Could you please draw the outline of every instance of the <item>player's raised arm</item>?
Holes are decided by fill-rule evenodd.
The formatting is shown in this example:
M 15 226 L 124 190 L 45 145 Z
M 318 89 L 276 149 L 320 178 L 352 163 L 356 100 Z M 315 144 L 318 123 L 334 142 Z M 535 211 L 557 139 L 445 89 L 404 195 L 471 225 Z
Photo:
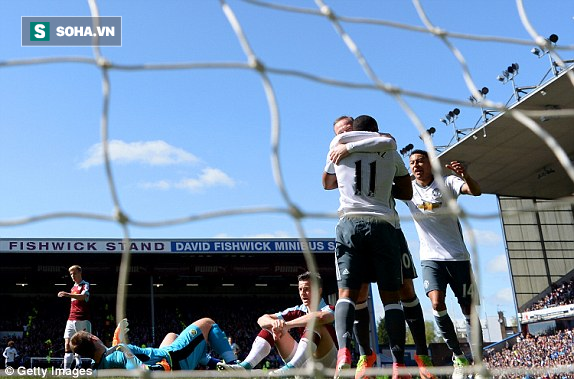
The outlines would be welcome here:
M 461 192 L 465 194 L 476 196 L 480 196 L 482 193 L 479 183 L 472 178 L 468 173 L 467 169 L 465 168 L 463 164 L 457 161 L 453 161 L 448 164 L 444 166 L 451 170 L 461 177 L 466 183 L 461 187 Z
M 340 161 L 340 160 L 355 152 L 380 152 L 392 150 L 396 150 L 397 146 L 395 140 L 391 137 L 384 136 L 380 135 L 359 140 L 347 141 L 353 136 L 342 135 L 341 138 L 340 143 L 332 148 L 329 153 L 329 159 L 337 165 Z

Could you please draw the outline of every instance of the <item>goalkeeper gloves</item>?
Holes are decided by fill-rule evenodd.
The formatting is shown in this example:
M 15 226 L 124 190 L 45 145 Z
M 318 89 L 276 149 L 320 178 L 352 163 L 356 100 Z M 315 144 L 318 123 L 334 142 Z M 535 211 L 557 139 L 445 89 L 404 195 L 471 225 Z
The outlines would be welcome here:
M 128 343 L 127 337 L 127 333 L 129 330 L 128 326 L 129 326 L 128 320 L 124 317 L 118 324 L 114 332 L 113 340 L 112 342 L 112 346 L 115 346 L 121 343 Z

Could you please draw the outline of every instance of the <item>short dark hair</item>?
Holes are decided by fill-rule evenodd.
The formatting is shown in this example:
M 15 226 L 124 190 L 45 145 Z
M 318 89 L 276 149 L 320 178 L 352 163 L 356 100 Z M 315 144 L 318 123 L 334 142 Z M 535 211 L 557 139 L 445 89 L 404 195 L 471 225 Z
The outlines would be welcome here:
M 363 131 L 378 132 L 378 126 L 377 122 L 373 117 L 366 115 L 361 115 L 356 118 L 353 122 L 353 130 L 356 131 Z
M 333 125 L 334 126 L 340 121 L 346 119 L 350 120 L 352 122 L 354 121 L 353 117 L 346 115 L 342 115 L 334 120 Z
M 322 287 L 322 279 L 319 273 L 313 273 L 309 271 L 306 271 L 298 276 L 298 281 L 309 281 L 313 278 L 312 277 L 316 279 L 320 288 Z
M 88 332 L 84 331 L 79 331 L 74 334 L 70 340 L 70 346 L 72 351 L 77 354 L 89 358 L 94 358 L 95 354 L 95 345 L 92 339 L 92 334 Z
M 424 156 L 428 158 L 428 152 L 424 150 L 419 149 L 415 149 L 417 150 L 413 150 L 410 154 L 409 157 L 415 154 L 419 154 Z

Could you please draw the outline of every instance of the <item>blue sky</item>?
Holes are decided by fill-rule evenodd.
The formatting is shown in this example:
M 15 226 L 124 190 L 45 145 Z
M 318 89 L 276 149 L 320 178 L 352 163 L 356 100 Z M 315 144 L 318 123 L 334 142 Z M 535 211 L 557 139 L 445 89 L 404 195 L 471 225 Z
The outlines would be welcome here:
M 208 212 L 269 206 L 283 208 L 287 205 L 274 179 L 271 161 L 272 117 L 260 75 L 253 70 L 233 68 L 198 68 L 175 70 L 110 70 L 109 136 L 113 174 L 121 208 L 131 219 L 146 222 L 176 219 Z M 90 47 L 20 47 L 20 16 L 90 16 L 88 3 L 75 0 L 47 1 L 0 1 L 0 147 L 0 167 L 4 174 L 0 223 L 53 212 L 85 212 L 111 216 L 114 208 L 101 157 L 102 72 L 94 64 L 56 63 L 37 65 L 7 65 L 3 63 L 42 57 L 94 57 Z M 393 96 L 378 90 L 330 85 L 300 77 L 267 71 L 279 109 L 280 133 L 279 157 L 282 176 L 288 196 L 304 213 L 333 213 L 339 204 L 337 191 L 323 191 L 320 178 L 332 132 L 331 123 L 339 114 L 375 116 L 382 130 L 393 133 L 400 148 L 412 142 L 416 148 L 424 148 L 416 127 Z M 194 63 L 247 63 L 246 55 L 218 0 L 174 1 L 110 1 L 98 3 L 101 16 L 122 16 L 122 47 L 103 47 L 100 52 L 114 65 Z M 510 63 L 520 63 L 517 85 L 538 85 L 550 67 L 547 58 L 539 59 L 530 53 L 532 38 L 521 22 L 515 1 L 488 0 L 477 2 L 442 0 L 420 2 L 430 21 L 442 30 L 467 35 L 513 39 L 522 43 L 454 38 L 448 40 L 463 54 L 476 88 L 489 87 L 488 99 L 504 105 L 512 96 L 511 83 L 502 84 L 495 79 Z M 373 84 L 327 18 L 315 14 L 280 11 L 237 0 L 226 2 L 234 13 L 254 53 L 267 69 L 293 70 L 336 81 L 366 85 Z M 373 24 L 340 22 L 382 83 L 430 96 L 465 101 L 470 95 L 459 63 L 440 38 L 418 31 Z M 477 198 L 461 198 L 460 205 L 470 213 L 491 217 L 468 220 L 463 229 L 476 235 L 477 249 L 473 254 L 481 279 L 482 314 L 495 315 L 498 309 L 513 317 L 514 309 L 496 198 L 487 194 Z M 128 227 L 131 238 L 297 237 L 296 223 L 287 215 L 262 213 L 233 216 L 157 228 Z M 0 226 L 0 237 L 51 237 L 122 238 L 122 229 L 116 223 L 64 217 L 16 226 Z M 558 46 L 573 47 L 574 6 L 570 0 L 548 2 L 528 0 L 523 2 L 528 19 L 537 33 L 545 37 L 553 33 L 559 36 Z M 423 24 L 410 1 L 331 1 L 325 3 L 339 16 L 390 21 L 422 28 Z M 445 145 L 452 141 L 452 126 L 446 126 L 438 120 L 456 106 L 462 109 L 456 127 L 473 128 L 481 116 L 479 108 L 408 96 L 403 98 L 426 128 L 435 127 L 434 145 Z M 307 237 L 333 237 L 336 218 L 312 218 L 302 221 Z M 418 239 L 405 205 L 397 205 L 414 258 L 418 261 Z M 318 11 L 314 1 L 281 1 L 283 5 Z M 458 307 L 453 300 L 447 304 L 454 313 Z M 424 297 L 421 284 L 417 284 L 419 296 Z M 430 310 L 430 304 L 423 299 L 424 308 Z M 570 51 L 560 51 L 568 60 Z

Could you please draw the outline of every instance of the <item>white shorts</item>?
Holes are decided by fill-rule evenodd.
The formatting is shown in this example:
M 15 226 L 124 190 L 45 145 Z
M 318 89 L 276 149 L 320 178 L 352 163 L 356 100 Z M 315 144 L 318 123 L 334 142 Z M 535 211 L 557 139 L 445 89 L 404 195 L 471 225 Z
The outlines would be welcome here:
M 333 345 L 331 350 L 321 358 L 314 359 L 317 363 L 318 362 L 322 363 L 324 367 L 329 368 L 336 368 L 337 356 L 338 351 L 335 346 L 336 345 Z
M 312 357 L 306 360 L 302 366 L 302 367 L 306 367 L 312 361 L 318 362 L 322 364 L 326 368 L 336 368 L 337 359 L 337 355 L 338 351 L 334 344 L 331 350 L 324 355 L 324 356 L 320 358 L 316 358 Z M 298 342 L 296 340 L 292 352 L 288 358 L 286 359 L 282 357 L 284 363 L 292 359 L 298 346 Z
M 305 362 L 302 367 L 307 367 L 313 360 L 316 362 L 320 363 L 326 368 L 336 368 L 337 356 L 338 351 L 335 346 L 334 344 L 332 348 L 327 354 L 320 358 L 311 358 L 305 361 Z
M 91 333 L 92 328 L 91 327 L 91 322 L 87 320 L 68 320 L 66 324 L 66 326 L 64 334 L 64 338 L 67 339 L 71 338 L 76 332 L 81 331 L 86 331 Z

